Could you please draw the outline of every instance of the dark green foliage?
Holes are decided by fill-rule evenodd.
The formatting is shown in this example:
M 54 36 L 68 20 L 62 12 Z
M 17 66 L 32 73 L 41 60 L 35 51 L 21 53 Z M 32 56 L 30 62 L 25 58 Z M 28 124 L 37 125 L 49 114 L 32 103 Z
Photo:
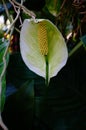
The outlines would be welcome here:
M 4 119 L 7 123 L 7 126 L 9 126 L 10 130 L 20 129 L 33 130 L 39 129 L 48 130 L 67 129 L 65 130 L 76 128 L 82 129 L 80 128 L 86 128 L 85 122 L 86 118 L 86 113 L 85 115 L 86 107 L 86 95 L 85 97 L 86 89 L 85 90 L 86 82 L 86 72 L 84 69 L 86 65 L 85 59 L 86 55 L 85 51 L 84 50 L 82 46 L 81 49 L 71 57 L 68 61 L 66 66 L 61 70 L 57 76 L 51 79 L 50 86 L 46 88 L 44 84 L 44 80 L 40 77 L 36 75 L 28 69 L 21 59 L 21 55 L 18 53 L 11 56 L 10 61 L 8 67 L 8 72 L 10 79 L 10 81 L 14 84 L 17 89 L 17 92 L 7 98 L 4 111 Z M 12 64 L 15 62 L 15 69 L 14 69 L 9 65 L 14 65 Z M 14 58 L 12 57 L 16 57 L 16 60 L 14 61 Z M 19 74 L 21 74 L 21 77 L 18 77 Z M 16 63 L 19 62 L 18 64 Z M 13 74 L 14 76 L 11 75 Z
M 34 82 L 33 80 L 29 81 L 30 80 L 26 81 L 25 84 L 24 82 L 18 91 L 12 95 L 8 97 L 5 105 L 5 109 L 6 115 L 4 116 L 7 116 L 7 123 L 9 124 L 7 124 L 10 130 L 13 129 L 11 130 L 19 129 L 23 129 L 29 127 L 30 130 L 32 126 L 33 117 L 34 107 Z M 15 122 L 15 125 L 12 124 Z M 9 120 L 10 119 L 12 120 Z
M 83 45 L 86 49 L 86 35 L 85 35 L 80 38 L 83 43 Z
M 8 42 L 7 41 L 3 42 L 1 38 L 0 40 L 0 75 L 1 75 L 4 67 L 3 64 L 4 66 L 3 61 L 3 56 L 5 51 L 8 44 Z M 5 74 L 4 74 L 1 80 L 2 88 L 2 92 L 0 96 L 1 96 L 0 99 L 1 97 L 0 102 L 1 102 L 0 105 L 0 111 L 2 111 L 4 106 L 5 100 L 5 95 L 6 83 L 6 79 Z M 7 57 L 9 57 L 7 54 L 6 60 L 8 65 L 8 62 L 9 58 Z M 0 85 L 0 87 L 1 87 L 1 86 Z

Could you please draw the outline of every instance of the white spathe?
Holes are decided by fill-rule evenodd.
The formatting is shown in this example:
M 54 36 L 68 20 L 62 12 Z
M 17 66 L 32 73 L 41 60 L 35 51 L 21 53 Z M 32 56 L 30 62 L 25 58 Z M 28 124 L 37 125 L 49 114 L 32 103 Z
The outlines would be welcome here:
M 67 47 L 64 39 L 62 35 L 55 25 L 51 22 L 49 20 L 43 19 L 36 19 L 35 21 L 32 19 L 25 19 L 20 33 L 20 49 L 22 57 L 25 63 L 28 67 L 31 70 L 37 74 L 45 78 L 46 78 L 46 65 L 45 56 L 41 55 L 39 48 L 38 37 L 38 25 L 37 23 L 41 21 L 45 21 L 46 25 L 48 41 L 48 51 L 49 49 L 48 56 L 49 72 L 49 80 L 52 77 L 56 76 L 57 74 L 66 63 L 67 62 L 68 54 Z

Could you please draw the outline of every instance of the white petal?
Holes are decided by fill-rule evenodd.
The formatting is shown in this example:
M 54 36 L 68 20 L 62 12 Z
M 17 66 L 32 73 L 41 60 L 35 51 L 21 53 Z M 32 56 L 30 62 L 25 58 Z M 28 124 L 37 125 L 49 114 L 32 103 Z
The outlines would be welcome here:
M 20 48 L 22 57 L 25 63 L 29 68 L 30 69 L 37 74 L 45 78 L 46 76 L 46 66 L 45 57 L 41 55 L 40 50 L 39 52 L 38 37 L 38 26 L 37 21 L 41 21 L 44 20 L 46 23 L 47 27 L 48 43 L 49 50 L 48 57 L 49 70 L 48 79 L 50 80 L 51 77 L 55 76 L 66 63 L 67 62 L 68 54 L 66 44 L 64 39 L 62 35 L 55 25 L 51 22 L 49 20 L 39 19 L 37 19 L 35 23 L 34 20 L 25 20 L 23 24 L 23 26 L 21 30 L 20 37 Z
M 36 23 L 35 24 L 33 20 L 28 20 L 26 19 L 23 24 L 20 35 L 20 48 L 22 57 L 25 63 L 29 68 L 30 69 L 34 72 L 43 77 L 45 77 L 46 69 L 45 69 L 46 67 L 45 60 L 44 56 L 41 55 L 39 50 L 38 41 L 37 31 L 38 29 L 38 25 Z
M 53 76 L 57 75 L 57 74 L 66 63 L 67 62 L 68 54 L 67 47 L 64 39 L 62 35 L 55 25 L 49 21 L 47 19 L 47 23 L 45 24 L 49 25 L 47 27 L 48 34 L 49 52 L 48 56 L 49 68 L 49 78 L 53 77 Z

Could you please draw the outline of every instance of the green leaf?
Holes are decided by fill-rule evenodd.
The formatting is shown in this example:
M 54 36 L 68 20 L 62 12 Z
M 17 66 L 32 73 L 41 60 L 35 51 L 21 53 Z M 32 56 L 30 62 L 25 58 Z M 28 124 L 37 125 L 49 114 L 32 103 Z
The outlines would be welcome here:
M 1 90 L 0 95 L 0 113 L 2 111 L 4 106 L 5 100 L 5 92 L 6 86 L 5 75 L 2 79 L 1 84 L 0 82 L 1 87 L 0 85 L 1 89 L 0 87 Z
M 33 108 L 34 102 L 34 81 L 33 80 L 29 81 L 30 80 L 26 81 L 25 84 L 24 82 L 18 91 L 11 96 L 10 96 L 12 100 L 14 100 L 16 103 L 16 105 L 20 110 L 22 106 L 23 111 L 25 109 L 27 109 L 31 108 L 31 105 Z
M 79 39 L 82 41 L 83 45 L 85 48 L 86 50 L 86 35 L 83 36 Z
M 49 51 L 47 55 L 48 65 L 48 83 L 50 79 L 51 78 L 57 75 L 57 74 L 60 70 L 66 63 L 68 56 L 68 54 L 66 44 L 64 39 L 62 35 L 55 25 L 51 22 L 49 20 L 41 19 L 36 19 L 36 23 L 34 20 L 26 19 L 23 24 L 20 35 L 20 48 L 22 57 L 24 61 L 28 68 L 37 74 L 41 76 L 46 79 L 46 63 L 45 56 L 41 54 L 39 49 L 38 32 L 38 25 L 37 23 L 42 21 L 46 23 L 47 36 L 48 40 L 48 49 Z
M 1 88 L 0 89 L 1 89 L 0 98 L 1 98 L 0 101 L 0 111 L 2 111 L 4 106 L 5 100 L 5 92 L 6 86 L 6 82 L 5 73 L 3 77 L 2 77 L 0 85 L 2 85 L 0 87 L 3 87 Z M 6 41 L 3 42 L 1 38 L 0 41 L 0 77 L 4 68 L 3 58 L 5 51 L 6 48 L 8 44 L 8 42 Z M 8 53 L 6 59 L 8 65 L 9 58 L 9 55 Z
M 13 119 L 14 117 L 13 121 L 13 123 L 15 119 L 15 117 L 18 122 L 15 121 L 18 125 L 17 127 L 21 126 L 20 127 L 22 128 L 25 123 L 25 128 L 29 127 L 29 130 L 31 126 L 32 127 L 33 116 L 34 112 L 34 80 L 29 80 L 25 82 L 20 87 L 17 92 L 16 92 L 8 97 L 7 100 L 5 107 L 6 111 L 8 111 L 10 115 L 11 112 L 12 114 Z M 14 128 L 16 127 L 15 125 Z
M 55 16 L 57 16 L 58 12 L 59 13 L 62 2 L 62 0 L 46 0 L 46 6 L 51 14 Z

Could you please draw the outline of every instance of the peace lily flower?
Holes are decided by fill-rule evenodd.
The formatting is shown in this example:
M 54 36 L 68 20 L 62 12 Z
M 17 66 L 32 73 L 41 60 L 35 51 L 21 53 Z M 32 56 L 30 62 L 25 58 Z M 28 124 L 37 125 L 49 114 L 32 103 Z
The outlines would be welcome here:
M 43 77 L 45 79 L 47 86 L 51 78 L 57 75 L 57 74 L 66 63 L 67 62 L 68 54 L 68 53 L 65 41 L 62 35 L 55 25 L 51 22 L 49 20 L 43 19 L 34 19 L 36 20 L 30 19 L 25 19 L 20 33 L 20 49 L 22 57 L 25 63 L 28 67 L 30 70 Z

